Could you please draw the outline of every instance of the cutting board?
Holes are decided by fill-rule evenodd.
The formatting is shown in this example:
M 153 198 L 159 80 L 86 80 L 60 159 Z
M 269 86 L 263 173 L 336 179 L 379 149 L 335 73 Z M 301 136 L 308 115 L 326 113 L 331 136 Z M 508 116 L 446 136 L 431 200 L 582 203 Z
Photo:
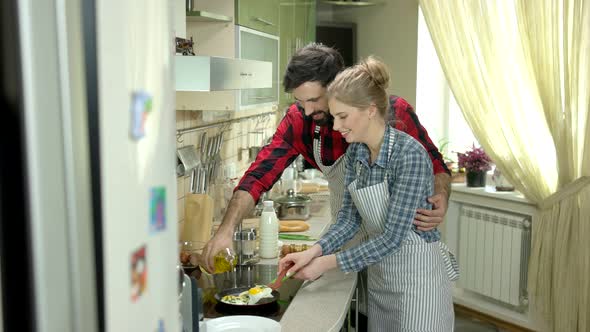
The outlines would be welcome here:
M 186 194 L 185 196 L 184 227 L 180 237 L 181 241 L 186 241 L 207 242 L 211 237 L 213 218 L 213 200 L 208 194 Z

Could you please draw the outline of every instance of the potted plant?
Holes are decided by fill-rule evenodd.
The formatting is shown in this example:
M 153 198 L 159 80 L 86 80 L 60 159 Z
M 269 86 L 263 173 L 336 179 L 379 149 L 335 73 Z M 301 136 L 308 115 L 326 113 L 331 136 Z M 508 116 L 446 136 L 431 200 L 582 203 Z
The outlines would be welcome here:
M 464 168 L 466 172 L 466 182 L 468 187 L 484 187 L 486 180 L 486 172 L 491 170 L 492 161 L 482 148 L 476 148 L 474 144 L 472 148 L 464 153 L 457 153 L 458 157 L 458 164 L 459 168 Z

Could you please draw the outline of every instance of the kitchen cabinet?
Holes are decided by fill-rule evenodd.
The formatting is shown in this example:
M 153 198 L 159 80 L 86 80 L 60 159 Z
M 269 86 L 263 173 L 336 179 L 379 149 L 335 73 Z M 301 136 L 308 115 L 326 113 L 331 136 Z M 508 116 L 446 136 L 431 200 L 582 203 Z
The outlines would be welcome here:
M 316 1 L 304 0 L 294 0 L 295 4 L 294 16 L 295 30 L 294 34 L 298 45 L 296 45 L 296 49 L 301 47 L 315 40 L 316 22 Z
M 280 43 L 280 52 L 279 73 L 281 85 L 281 91 L 279 95 L 279 107 L 282 108 L 289 106 L 293 100 L 290 93 L 285 93 L 282 87 L 283 76 L 287 65 L 291 57 L 296 50 L 315 40 L 316 22 L 316 0 L 280 0 L 280 29 L 279 33 Z
M 235 0 L 235 10 L 236 24 L 266 33 L 277 36 L 279 32 L 279 0 Z
M 278 36 L 266 34 L 254 29 L 245 28 L 239 25 L 233 24 L 233 20 L 237 18 L 234 0 L 213 1 L 195 0 L 192 11 L 187 13 L 187 36 L 194 38 L 195 46 L 194 50 L 197 55 L 230 58 L 238 60 L 258 60 L 272 63 L 266 78 L 271 83 L 264 87 L 260 86 L 256 89 L 251 89 L 220 91 L 216 88 L 211 88 L 207 91 L 196 91 L 197 89 L 185 89 L 176 93 L 176 104 L 177 110 L 197 111 L 238 111 L 250 108 L 259 108 L 268 111 L 269 106 L 275 109 L 278 102 L 278 79 L 276 75 L 278 64 Z M 239 43 L 244 34 L 240 32 L 241 28 L 249 30 L 272 37 L 268 39 L 258 38 L 262 36 L 247 35 L 248 43 Z M 218 72 L 213 72 L 200 79 L 217 76 Z M 274 49 L 275 59 L 272 58 L 273 50 L 271 45 L 274 40 Z M 247 101 L 242 101 L 242 95 L 250 97 Z M 255 39 L 254 44 L 247 45 L 251 39 Z M 269 93 L 275 89 L 274 97 Z M 195 81 L 200 76 L 193 75 Z M 230 22 L 223 18 L 229 18 Z M 267 91 L 264 95 L 262 91 Z
M 272 105 L 276 106 L 278 101 L 279 87 L 279 77 L 278 72 L 279 58 L 279 37 L 241 26 L 237 28 L 237 48 L 239 53 L 237 56 L 241 59 L 255 60 L 268 62 L 272 64 L 272 70 L 269 76 L 272 83 L 269 88 L 247 89 L 240 90 L 240 97 L 238 109 L 242 110 L 264 106 Z

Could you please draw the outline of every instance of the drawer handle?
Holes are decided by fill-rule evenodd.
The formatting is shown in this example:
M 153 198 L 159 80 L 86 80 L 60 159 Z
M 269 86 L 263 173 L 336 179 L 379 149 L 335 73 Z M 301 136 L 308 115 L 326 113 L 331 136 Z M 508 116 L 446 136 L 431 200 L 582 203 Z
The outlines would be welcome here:
M 248 73 L 240 72 L 240 76 L 252 76 L 252 73 Z
M 259 96 L 253 96 L 249 98 L 257 100 L 263 100 L 272 98 L 272 96 L 261 97 Z
M 254 17 L 254 20 L 262 23 L 267 24 L 265 25 L 275 26 L 275 24 L 269 21 L 259 17 Z

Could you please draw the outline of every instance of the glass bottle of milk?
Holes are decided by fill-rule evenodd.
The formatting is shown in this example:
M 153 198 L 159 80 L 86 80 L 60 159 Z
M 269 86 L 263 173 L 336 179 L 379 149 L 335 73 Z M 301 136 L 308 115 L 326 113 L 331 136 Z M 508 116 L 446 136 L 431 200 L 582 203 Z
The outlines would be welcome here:
M 279 222 L 273 206 L 273 201 L 263 201 L 263 209 L 260 217 L 259 256 L 262 258 L 275 258 L 278 254 L 278 240 Z

